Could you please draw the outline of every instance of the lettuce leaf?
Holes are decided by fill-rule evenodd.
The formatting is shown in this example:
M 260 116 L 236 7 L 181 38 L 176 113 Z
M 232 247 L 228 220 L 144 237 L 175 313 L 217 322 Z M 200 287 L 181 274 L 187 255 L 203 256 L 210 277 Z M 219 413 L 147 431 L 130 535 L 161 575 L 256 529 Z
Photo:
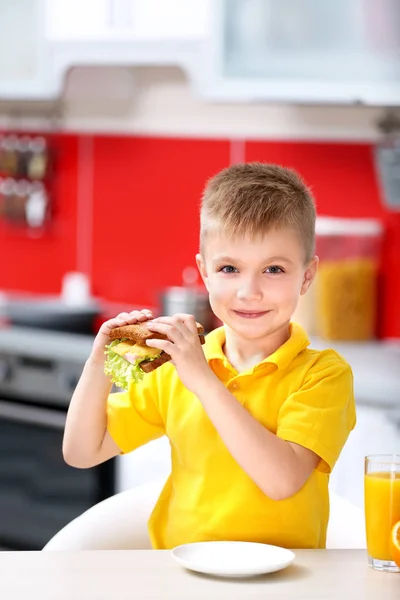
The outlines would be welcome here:
M 120 340 L 115 340 L 106 346 L 105 352 L 106 358 L 104 369 L 105 374 L 110 377 L 111 381 L 118 387 L 127 390 L 130 382 L 135 383 L 139 383 L 143 378 L 145 374 L 140 367 L 140 362 L 153 360 L 157 357 L 143 357 L 137 363 L 133 364 L 126 360 L 111 349 L 122 341 Z

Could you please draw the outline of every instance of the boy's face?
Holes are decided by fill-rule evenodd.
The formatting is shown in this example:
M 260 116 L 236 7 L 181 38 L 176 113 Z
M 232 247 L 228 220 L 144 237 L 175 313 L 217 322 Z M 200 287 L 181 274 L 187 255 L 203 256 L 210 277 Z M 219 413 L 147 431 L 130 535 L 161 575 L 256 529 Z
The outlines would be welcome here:
M 318 261 L 316 256 L 306 265 L 304 259 L 304 250 L 297 235 L 292 229 L 271 229 L 262 237 L 229 238 L 222 233 L 209 233 L 205 243 L 204 255 L 197 254 L 197 264 L 210 297 L 210 303 L 214 313 L 226 325 L 238 334 L 248 339 L 259 339 L 273 333 L 287 326 L 296 308 L 300 295 L 306 292 L 315 275 Z

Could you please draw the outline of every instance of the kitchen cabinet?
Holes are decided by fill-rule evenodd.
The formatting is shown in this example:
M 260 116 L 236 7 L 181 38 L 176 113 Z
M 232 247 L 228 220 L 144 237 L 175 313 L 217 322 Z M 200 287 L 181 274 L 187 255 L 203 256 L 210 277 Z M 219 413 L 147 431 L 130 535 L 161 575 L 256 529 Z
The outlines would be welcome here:
M 52 75 L 55 87 L 60 88 L 65 75 L 71 67 L 88 66 L 178 66 L 189 72 L 196 68 L 198 59 L 202 54 L 204 40 L 208 33 L 208 23 L 210 0 L 193 0 L 189 3 L 184 0 L 108 0 L 46 0 L 46 38 L 52 49 Z
M 75 40 L 82 39 L 89 41 L 102 40 L 107 42 L 126 40 L 135 41 L 149 39 L 153 40 L 168 39 L 191 39 L 202 38 L 207 35 L 210 0 L 168 0 L 105 0 L 47 0 L 47 35 L 52 41 Z M 76 18 L 78 11 L 81 18 Z
M 400 15 L 400 5 L 397 0 L 339 0 L 335 3 L 315 0 L 168 0 L 20 0 L 16 2 L 2 2 L 0 8 L 0 98 L 44 99 L 57 97 L 61 92 L 66 73 L 74 66 L 117 66 L 172 65 L 180 67 L 187 73 L 194 92 L 207 100 L 231 102 L 276 101 L 311 103 L 361 103 L 384 106 L 398 106 L 400 102 L 400 31 L 397 25 Z
M 49 48 L 45 34 L 45 0 L 19 0 L 15 2 L 0 2 L 0 99 L 13 99 L 17 98 L 32 99 L 41 98 L 54 92 L 49 69 L 50 59 Z
M 238 101 L 277 100 L 295 102 L 365 103 L 375 105 L 398 105 L 400 98 L 400 30 L 398 26 L 400 15 L 400 4 L 395 0 L 352 0 L 338 0 L 334 2 L 313 0 L 218 0 L 213 11 L 212 42 L 210 46 L 208 79 L 204 81 L 205 94 L 216 99 Z
M 0 99 L 49 100 L 57 98 L 61 93 L 66 73 L 75 66 L 96 66 L 175 65 L 188 69 L 194 57 L 201 55 L 201 48 L 208 31 L 208 21 L 210 0 L 191 0 L 190 4 L 182 0 L 171 0 L 167 3 L 159 0 L 28 0 L 18 0 L 18 2 L 0 2 Z

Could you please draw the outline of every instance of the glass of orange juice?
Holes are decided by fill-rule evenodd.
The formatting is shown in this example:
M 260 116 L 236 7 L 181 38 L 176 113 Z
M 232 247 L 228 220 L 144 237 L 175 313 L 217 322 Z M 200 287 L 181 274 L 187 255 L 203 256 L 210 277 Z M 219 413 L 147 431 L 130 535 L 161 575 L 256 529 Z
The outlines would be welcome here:
M 400 526 L 395 527 L 400 521 L 400 455 L 373 455 L 365 457 L 364 486 L 366 530 L 368 559 L 370 567 L 384 571 L 400 572 L 400 540 L 397 532 L 400 532 Z

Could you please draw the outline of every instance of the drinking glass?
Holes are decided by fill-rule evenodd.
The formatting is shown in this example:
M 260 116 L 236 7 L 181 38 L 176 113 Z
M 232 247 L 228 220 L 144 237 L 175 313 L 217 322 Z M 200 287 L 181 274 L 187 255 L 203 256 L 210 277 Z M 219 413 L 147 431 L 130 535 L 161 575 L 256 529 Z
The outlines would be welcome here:
M 396 524 L 400 523 L 400 455 L 371 455 L 365 457 L 364 483 L 365 505 L 365 514 L 368 560 L 370 566 L 378 570 L 396 572 L 400 572 L 400 556 L 399 539 L 394 532 Z

